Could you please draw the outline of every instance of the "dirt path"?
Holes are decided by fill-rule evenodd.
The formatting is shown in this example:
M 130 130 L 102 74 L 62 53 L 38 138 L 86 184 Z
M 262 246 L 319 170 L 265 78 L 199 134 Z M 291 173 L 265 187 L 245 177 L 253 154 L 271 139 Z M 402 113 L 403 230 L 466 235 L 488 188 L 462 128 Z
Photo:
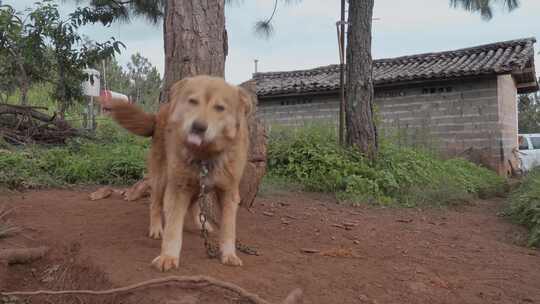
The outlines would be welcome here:
M 260 257 L 241 255 L 245 265 L 240 268 L 227 267 L 206 258 L 202 242 L 198 234 L 186 233 L 180 269 L 167 274 L 160 274 L 148 265 L 159 252 L 160 242 L 146 238 L 148 222 L 146 201 L 128 202 L 113 198 L 92 202 L 87 199 L 88 192 L 52 190 L 0 196 L 0 201 L 17 208 L 12 220 L 26 228 L 22 236 L 0 241 L 0 247 L 37 245 L 44 243 L 55 247 L 53 255 L 60 258 L 75 247 L 79 255 L 97 266 L 105 276 L 97 275 L 100 288 L 106 285 L 120 286 L 170 274 L 185 275 L 204 274 L 235 283 L 271 301 L 279 301 L 296 286 L 304 290 L 306 303 L 540 303 L 540 252 L 515 245 L 515 241 L 523 237 L 523 230 L 498 217 L 501 201 L 483 201 L 455 210 L 430 210 L 376 209 L 343 207 L 311 194 L 291 194 L 258 199 L 254 215 L 242 209 L 239 218 L 239 240 L 257 247 L 264 254 Z M 33 288 L 36 284 L 25 276 L 32 266 L 11 266 L 6 277 L 0 277 L 0 288 L 4 290 Z M 310 248 L 320 250 L 318 254 L 302 253 L 300 248 Z M 350 230 L 344 229 L 343 223 L 352 225 Z M 202 297 L 195 293 L 189 297 Z

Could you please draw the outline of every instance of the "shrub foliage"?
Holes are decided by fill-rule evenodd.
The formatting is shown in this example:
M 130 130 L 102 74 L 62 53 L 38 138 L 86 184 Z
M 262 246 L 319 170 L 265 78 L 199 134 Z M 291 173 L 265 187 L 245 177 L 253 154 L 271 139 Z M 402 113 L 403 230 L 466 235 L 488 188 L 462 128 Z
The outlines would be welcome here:
M 540 169 L 536 169 L 529 173 L 520 186 L 510 194 L 509 205 L 506 214 L 510 216 L 512 219 L 528 228 L 530 232 L 528 242 L 530 246 L 540 247 Z
M 342 200 L 357 202 L 397 203 L 407 206 L 413 206 L 425 203 L 434 204 L 445 204 L 467 200 L 475 196 L 493 195 L 503 190 L 504 180 L 491 171 L 461 159 L 442 160 L 429 153 L 407 148 L 400 147 L 387 143 L 382 143 L 379 157 L 375 163 L 371 163 L 353 150 L 340 147 L 336 143 L 334 129 L 320 126 L 313 126 L 293 131 L 281 129 L 272 132 L 270 137 L 268 169 L 270 175 L 297 181 L 308 190 L 337 193 Z
M 99 126 L 95 140 L 78 139 L 71 141 L 67 146 L 50 148 L 36 147 L 27 147 L 23 149 L 1 150 L 0 155 L 0 186 L 12 188 L 31 188 L 43 186 L 59 186 L 77 184 L 127 184 L 141 179 L 145 169 L 145 155 L 149 146 L 149 141 L 129 134 L 118 127 L 111 121 L 105 119 Z

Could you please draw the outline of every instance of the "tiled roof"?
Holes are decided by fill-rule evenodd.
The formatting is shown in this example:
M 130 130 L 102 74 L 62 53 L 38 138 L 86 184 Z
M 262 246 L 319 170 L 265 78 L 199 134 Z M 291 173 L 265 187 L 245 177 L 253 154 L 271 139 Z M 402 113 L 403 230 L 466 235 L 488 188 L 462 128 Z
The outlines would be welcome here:
M 534 68 L 534 48 L 535 38 L 522 39 L 495 43 L 451 51 L 406 56 L 395 58 L 374 60 L 374 68 L 373 73 L 375 85 L 393 84 L 414 81 L 453 79 L 466 76 L 513 74 L 518 85 L 519 93 L 534 91 L 538 89 Z M 280 72 L 254 73 L 253 78 L 257 84 L 257 96 L 263 96 L 316 92 L 337 90 L 339 86 L 339 65 L 329 65 L 312 69 Z

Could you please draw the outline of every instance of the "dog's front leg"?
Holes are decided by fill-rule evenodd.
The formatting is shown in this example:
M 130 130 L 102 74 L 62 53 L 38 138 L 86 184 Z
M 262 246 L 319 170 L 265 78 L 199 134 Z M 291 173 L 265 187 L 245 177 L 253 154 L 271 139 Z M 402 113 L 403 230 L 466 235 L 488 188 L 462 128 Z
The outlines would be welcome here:
M 222 219 L 220 233 L 220 240 L 221 262 L 222 264 L 234 266 L 241 266 L 242 262 L 240 258 L 237 258 L 235 244 L 236 246 L 236 222 L 237 212 L 240 201 L 238 190 L 232 190 L 234 191 L 227 190 L 219 193 L 219 198 L 222 209 Z
M 161 254 L 153 260 L 152 264 L 162 271 L 167 271 L 174 267 L 175 268 L 179 268 L 179 260 L 182 244 L 184 220 L 191 198 L 190 194 L 177 188 L 173 185 L 168 185 L 165 193 L 164 202 L 165 228 L 162 243 Z
M 149 237 L 156 239 L 160 239 L 163 234 L 163 224 L 162 217 L 163 201 L 165 193 L 166 187 L 166 182 L 163 177 L 160 176 L 152 178 L 152 190 L 151 197 L 150 214 L 150 218 Z

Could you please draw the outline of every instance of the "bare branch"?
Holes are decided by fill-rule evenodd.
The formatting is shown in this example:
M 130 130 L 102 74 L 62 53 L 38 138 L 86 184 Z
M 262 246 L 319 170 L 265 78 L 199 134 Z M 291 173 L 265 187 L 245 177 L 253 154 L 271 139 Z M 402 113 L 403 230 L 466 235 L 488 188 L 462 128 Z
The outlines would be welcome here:
M 254 304 L 273 304 L 261 298 L 257 295 L 249 292 L 234 284 L 205 276 L 172 276 L 170 277 L 162 278 L 150 280 L 134 284 L 129 286 L 100 291 L 88 290 L 67 290 L 53 291 L 49 290 L 25 291 L 1 292 L 0 295 L 5 296 L 27 296 L 50 295 L 115 295 L 128 293 L 152 287 L 174 283 L 182 288 L 203 288 L 209 286 L 216 286 L 221 288 L 238 294 L 249 301 Z M 300 301 L 302 293 L 301 289 L 294 289 L 281 304 L 294 304 Z

